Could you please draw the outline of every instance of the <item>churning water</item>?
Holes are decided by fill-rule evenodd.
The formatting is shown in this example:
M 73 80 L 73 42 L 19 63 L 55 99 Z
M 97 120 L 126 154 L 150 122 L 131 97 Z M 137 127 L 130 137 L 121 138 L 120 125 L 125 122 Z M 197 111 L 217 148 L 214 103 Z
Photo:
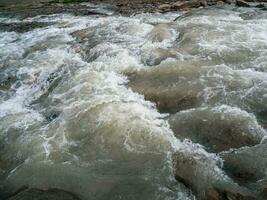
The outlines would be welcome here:
M 267 145 L 265 141 L 267 122 L 267 14 L 262 11 L 253 9 L 213 9 L 195 11 L 189 15 L 183 16 L 179 13 L 155 14 L 143 14 L 127 17 L 112 14 L 112 11 L 101 9 L 108 15 L 75 16 L 67 13 L 23 18 L 1 16 L 0 42 L 0 196 L 3 200 L 24 186 L 43 189 L 56 188 L 72 192 L 84 200 L 94 199 L 111 200 L 123 199 L 146 200 L 178 199 L 183 200 L 204 199 L 212 188 L 228 195 L 240 194 L 262 199 L 267 187 Z M 32 28 L 23 29 L 26 24 Z

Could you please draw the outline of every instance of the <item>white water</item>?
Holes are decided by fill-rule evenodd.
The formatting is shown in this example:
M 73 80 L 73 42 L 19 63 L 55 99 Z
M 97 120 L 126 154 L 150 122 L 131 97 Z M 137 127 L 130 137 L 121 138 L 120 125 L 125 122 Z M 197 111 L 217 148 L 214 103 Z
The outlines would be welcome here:
M 73 16 L 69 14 L 60 14 L 23 19 L 24 22 L 55 22 L 47 27 L 35 29 L 25 33 L 7 32 L 0 32 L 0 70 L 1 84 L 9 88 L 0 91 L 0 142 L 1 193 L 5 196 L 14 192 L 24 185 L 40 188 L 58 188 L 73 192 L 83 199 L 196 199 L 192 191 L 174 178 L 172 153 L 177 151 L 193 157 L 203 156 L 221 163 L 220 158 L 214 154 L 206 152 L 201 145 L 177 139 L 170 128 L 167 120 L 168 114 L 159 113 L 154 103 L 145 100 L 143 95 L 135 92 L 128 86 L 128 79 L 126 75 L 144 70 L 159 69 L 150 79 L 165 81 L 150 85 L 142 85 L 148 91 L 164 91 L 163 96 L 185 90 L 191 90 L 200 97 L 196 106 L 218 106 L 228 104 L 227 108 L 233 115 L 242 116 L 260 130 L 261 138 L 266 134 L 260 123 L 266 123 L 266 118 L 261 115 L 258 123 L 256 115 L 266 113 L 267 53 L 267 19 L 243 20 L 236 11 L 212 10 L 201 13 L 173 22 L 180 13 L 157 14 L 143 14 L 130 17 L 114 16 Z M 165 70 L 164 66 L 179 66 L 179 70 L 173 73 L 175 67 L 170 70 L 174 77 L 164 76 Z M 1 23 L 22 22 L 21 19 L 2 17 Z M 224 172 L 216 166 L 215 170 L 224 182 Z M 195 63 L 187 68 L 178 63 L 188 61 Z M 171 81 L 181 74 L 181 82 Z M 159 67 L 150 66 L 159 64 Z

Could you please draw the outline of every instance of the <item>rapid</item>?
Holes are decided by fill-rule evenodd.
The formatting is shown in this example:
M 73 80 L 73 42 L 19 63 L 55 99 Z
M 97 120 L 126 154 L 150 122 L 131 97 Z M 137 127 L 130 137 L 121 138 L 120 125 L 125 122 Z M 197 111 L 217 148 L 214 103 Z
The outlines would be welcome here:
M 63 13 L 22 18 L 18 16 L 0 16 L 0 199 L 7 199 L 23 187 L 44 189 L 55 188 L 70 192 L 83 200 L 164 200 L 231 199 L 265 199 L 267 191 L 267 142 L 266 138 L 267 118 L 267 13 L 258 9 L 233 7 L 200 9 L 185 15 L 181 12 L 157 13 L 146 13 L 129 16 L 122 16 L 115 13 L 104 4 L 97 5 L 82 3 L 86 9 L 100 12 L 95 14 L 84 16 Z

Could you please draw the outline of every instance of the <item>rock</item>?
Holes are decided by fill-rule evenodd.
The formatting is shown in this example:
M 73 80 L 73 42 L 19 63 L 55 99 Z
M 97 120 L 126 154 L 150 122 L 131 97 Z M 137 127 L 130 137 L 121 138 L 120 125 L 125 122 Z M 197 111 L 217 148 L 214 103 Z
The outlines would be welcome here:
M 162 11 L 166 10 L 170 10 L 171 9 L 171 5 L 169 4 L 162 4 L 158 6 L 158 9 Z
M 261 10 L 266 10 L 267 8 L 265 4 L 263 3 L 259 4 L 258 4 L 254 7 L 259 8 L 263 9 Z
M 11 88 L 5 85 L 0 85 L 0 91 L 7 91 Z
M 0 23 L 0 30 L 8 32 L 15 32 L 22 33 L 30 31 L 37 28 L 42 28 L 53 24 L 54 23 L 46 22 L 24 22 L 20 23 Z
M 245 2 L 247 1 L 240 0 L 236 0 L 236 6 L 245 7 L 250 7 L 249 3 Z
M 196 8 L 217 5 L 219 1 L 220 6 L 222 2 L 228 3 L 232 0 L 178 0 L 160 0 L 156 1 L 148 0 L 131 0 L 133 1 L 125 0 L 115 0 L 110 3 L 110 1 L 93 0 L 92 2 L 96 3 L 100 3 L 107 2 L 113 7 L 116 12 L 128 15 L 133 14 L 147 12 L 167 12 L 181 10 L 190 10 Z M 37 0 L 33 2 L 32 0 L 21 0 L 23 1 L 15 0 L 9 1 L 4 3 L 0 2 L 0 7 L 8 7 L 13 9 L 13 11 L 17 12 L 18 4 L 20 7 L 24 7 L 23 10 L 20 10 L 21 14 L 26 16 L 30 15 L 33 16 L 37 15 L 41 13 L 45 14 L 63 12 L 69 12 L 73 13 L 77 15 L 98 14 L 104 14 L 102 13 L 94 13 L 93 11 L 89 11 L 80 7 L 79 9 L 74 8 L 73 5 L 79 7 L 78 4 L 73 4 L 79 2 L 87 2 L 90 0 Z M 28 7 L 34 7 L 34 10 L 30 8 L 30 13 L 24 13 L 28 11 Z M 68 4 L 71 3 L 71 5 Z
M 223 6 L 224 4 L 224 2 L 222 1 L 218 1 L 217 4 L 219 6 Z
M 38 3 L 31 1 L 33 0 L 27 0 L 28 2 L 29 3 L 25 3 L 22 1 L 14 5 L 13 5 L 7 4 L 9 5 L 3 7 L 2 9 L 0 6 L 1 12 L 2 14 L 9 15 L 14 15 L 18 16 L 22 18 L 32 17 L 40 15 L 48 15 L 60 13 L 70 13 L 76 15 L 82 16 L 83 15 L 87 16 L 88 15 L 103 15 L 105 16 L 110 15 L 110 11 L 114 8 L 110 8 L 107 12 L 98 11 L 94 9 L 88 9 L 90 8 L 85 9 L 84 5 L 78 3 L 72 4 L 65 3 L 45 2 L 41 4 L 37 2 Z
M 179 181 L 183 183 L 193 191 L 200 200 L 219 200 L 223 199 L 240 200 L 250 200 L 255 199 L 255 196 L 248 190 L 239 186 L 235 183 L 228 177 L 224 173 L 217 165 L 217 162 L 209 154 L 196 150 L 197 151 L 192 150 L 181 152 L 175 152 L 173 161 L 174 159 L 175 178 Z
M 197 8 L 204 5 L 208 5 L 207 4 L 205 1 L 193 0 L 189 0 L 191 1 L 179 2 L 173 4 L 173 9 L 184 10 L 188 10 L 192 8 Z
M 95 31 L 87 28 L 88 29 L 84 29 L 73 32 L 71 35 L 72 36 L 76 38 L 76 44 L 75 42 L 72 46 L 72 48 L 75 52 L 79 52 L 82 55 L 83 59 L 89 62 L 95 59 L 99 56 L 92 52 L 92 49 L 100 43 L 99 39 Z M 87 41 L 91 40 L 90 41 L 90 42 Z
M 220 107 L 210 108 L 207 107 L 194 109 L 179 112 L 173 115 L 169 119 L 169 123 L 171 128 L 175 134 L 179 139 L 183 139 L 190 138 L 193 142 L 202 144 L 207 147 L 208 151 L 217 152 L 228 150 L 231 148 L 238 148 L 244 146 L 252 146 L 260 143 L 262 139 L 266 134 L 264 129 L 258 124 L 256 118 L 248 113 L 239 109 L 228 106 L 218 106 Z
M 63 190 L 57 189 L 51 189 L 43 190 L 35 188 L 25 189 L 23 187 L 22 191 L 19 191 L 9 198 L 7 200 L 48 200 L 79 200 L 79 198 L 75 195 L 69 192 Z
M 259 144 L 258 145 L 251 147 L 246 147 L 235 150 L 230 150 L 232 151 L 222 153 L 221 156 L 223 158 L 224 162 L 224 168 L 230 176 L 236 180 L 240 183 L 245 184 L 257 181 L 265 177 L 267 166 L 267 143 L 266 141 Z
M 225 0 L 224 2 L 228 4 L 231 4 L 235 1 L 233 0 Z

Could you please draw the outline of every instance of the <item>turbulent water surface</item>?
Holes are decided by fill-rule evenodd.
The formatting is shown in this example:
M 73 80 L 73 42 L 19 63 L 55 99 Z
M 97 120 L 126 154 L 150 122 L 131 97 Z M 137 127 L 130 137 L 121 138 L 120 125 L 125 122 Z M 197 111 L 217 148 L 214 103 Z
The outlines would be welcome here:
M 31 17 L 26 18 L 2 16 L 0 20 L 0 196 L 4 200 L 24 186 L 43 189 L 56 188 L 71 192 L 83 200 L 96 199 L 172 200 L 171 199 L 189 200 L 211 198 L 224 192 L 229 200 L 237 193 L 241 196 L 249 196 L 256 199 L 263 199 L 267 189 L 267 145 L 265 140 L 267 123 L 267 13 L 255 9 L 215 8 L 196 11 L 184 16 L 176 12 L 164 14 L 140 14 L 129 17 L 119 16 L 104 8 L 83 4 L 89 8 L 107 15 L 76 16 L 66 13 Z

